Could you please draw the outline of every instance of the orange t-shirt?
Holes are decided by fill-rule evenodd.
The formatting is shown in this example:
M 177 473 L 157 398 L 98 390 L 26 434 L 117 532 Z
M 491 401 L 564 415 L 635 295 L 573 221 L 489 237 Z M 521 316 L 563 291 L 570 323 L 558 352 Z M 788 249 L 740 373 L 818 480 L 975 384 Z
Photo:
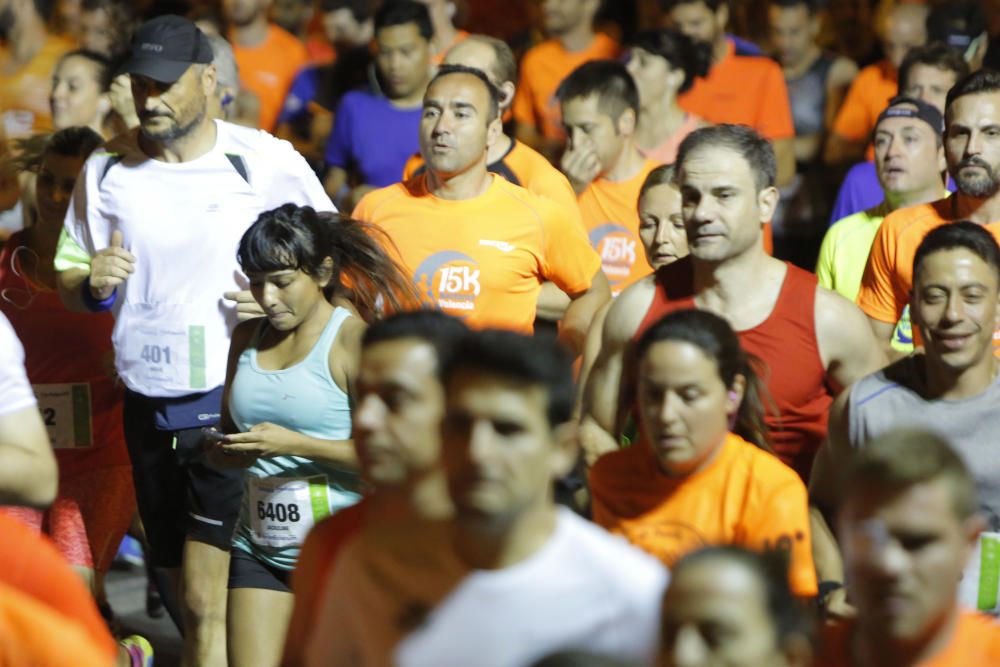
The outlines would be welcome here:
M 580 65 L 591 60 L 615 58 L 619 55 L 620 47 L 616 41 L 602 33 L 596 33 L 589 47 L 580 52 L 568 52 L 558 39 L 550 39 L 528 50 L 522 60 L 520 78 L 512 109 L 515 123 L 537 129 L 546 138 L 561 139 L 565 137 L 561 122 L 561 115 L 555 93 L 562 80 Z
M 861 70 L 851 85 L 837 114 L 832 129 L 833 133 L 851 141 L 868 141 L 877 121 L 879 115 L 897 93 L 898 85 L 896 68 L 888 60 L 882 60 Z
M 602 456 L 590 470 L 593 521 L 613 533 L 619 534 L 671 567 L 684 555 L 705 546 L 734 544 L 757 550 L 781 549 L 790 555 L 789 579 L 792 590 L 799 596 L 814 596 L 817 592 L 817 582 L 811 549 L 807 491 L 799 476 L 775 457 L 733 434 L 729 434 L 715 458 L 703 469 L 683 478 L 671 478 L 662 473 L 650 446 L 641 438 L 637 444 Z
M 550 201 L 495 176 L 484 194 L 469 200 L 446 200 L 435 197 L 426 188 L 424 173 L 404 182 L 365 194 L 352 214 L 357 218 L 379 225 L 393 241 L 395 250 L 427 304 L 464 319 L 472 327 L 497 327 L 532 333 L 538 295 L 543 281 L 550 280 L 570 296 L 587 291 L 600 268 L 600 260 L 587 241 L 577 210 L 563 210 Z
M 97 609 L 95 602 L 78 575 L 70 568 L 50 540 L 6 514 L 0 512 L 0 543 L 3 547 L 0 551 L 0 584 L 13 588 L 72 621 L 85 633 L 96 646 L 104 650 L 109 660 L 117 654 L 117 647 Z
M 960 615 L 951 640 L 941 652 L 913 667 L 982 667 L 1000 665 L 1000 625 L 993 619 L 971 611 L 962 611 Z M 814 662 L 814 667 L 853 667 L 850 638 L 853 630 L 853 623 L 842 623 L 823 626 L 821 634 L 820 649 Z
M 872 246 L 856 300 L 863 312 L 873 319 L 884 322 L 898 322 L 905 306 L 909 303 L 913 277 L 913 263 L 916 250 L 928 232 L 942 225 L 956 221 L 957 196 L 948 198 L 905 208 L 893 212 L 886 216 L 879 228 Z M 1000 243 L 1000 221 L 984 226 Z M 994 330 L 994 352 L 1000 356 L 1000 330 Z M 913 328 L 914 345 L 919 345 L 921 341 L 918 328 Z
M 316 524 L 309 532 L 303 545 L 297 565 L 291 576 L 292 589 L 296 594 L 296 605 L 299 599 L 307 600 L 311 608 L 298 610 L 301 614 L 295 614 L 295 618 L 308 619 L 308 623 L 320 615 L 323 589 L 328 580 L 341 548 L 361 529 L 369 500 L 363 499 L 358 503 L 339 511 Z
M 264 42 L 254 47 L 244 47 L 239 45 L 231 34 L 230 39 L 239 70 L 241 84 L 260 99 L 260 128 L 272 132 L 294 78 L 301 68 L 308 64 L 309 59 L 306 47 L 294 36 L 278 26 L 271 24 Z
M 0 664 L 4 667 L 62 667 L 66 665 L 81 667 L 110 667 L 115 664 L 115 653 L 109 654 L 106 646 L 95 642 L 78 623 L 39 601 L 13 587 L 0 583 Z
M 792 138 L 795 134 L 786 83 L 780 66 L 768 58 L 757 56 L 739 56 L 735 54 L 735 46 L 730 40 L 727 44 L 727 54 L 719 63 L 713 66 L 705 78 L 697 78 L 692 88 L 678 98 L 678 104 L 685 110 L 715 124 L 726 123 L 743 124 L 751 127 L 768 140 Z
M 36 133 L 52 130 L 50 102 L 49 98 L 52 78 L 56 65 L 63 54 L 73 48 L 73 43 L 61 36 L 49 35 L 39 51 L 30 62 L 12 74 L 0 74 L 0 110 L 7 138 L 21 138 Z M 0 64 L 10 58 L 7 49 L 0 49 Z
M 614 295 L 653 271 L 648 263 L 639 236 L 639 219 L 637 207 L 640 189 L 650 171 L 659 166 L 657 162 L 647 159 L 638 173 L 626 181 L 614 182 L 601 178 L 592 182 L 579 196 L 579 205 L 584 225 L 591 243 L 602 259 L 602 267 L 610 283 Z
M 538 152 L 517 140 L 513 140 L 510 149 L 501 159 L 488 165 L 488 170 L 503 177 L 510 182 L 526 189 L 533 194 L 550 199 L 561 207 L 571 210 L 578 207 L 576 194 L 565 176 Z M 417 153 L 409 159 L 404 168 L 403 181 L 408 180 L 424 167 L 424 159 Z

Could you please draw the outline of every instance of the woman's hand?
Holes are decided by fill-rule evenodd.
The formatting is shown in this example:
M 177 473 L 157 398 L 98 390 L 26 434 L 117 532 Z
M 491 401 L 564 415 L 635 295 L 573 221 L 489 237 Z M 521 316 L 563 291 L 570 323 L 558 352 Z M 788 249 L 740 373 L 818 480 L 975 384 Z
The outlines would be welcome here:
M 265 422 L 253 426 L 246 432 L 226 435 L 221 442 L 221 449 L 227 455 L 277 456 L 282 455 L 296 455 L 302 436 L 298 433 L 271 423 Z

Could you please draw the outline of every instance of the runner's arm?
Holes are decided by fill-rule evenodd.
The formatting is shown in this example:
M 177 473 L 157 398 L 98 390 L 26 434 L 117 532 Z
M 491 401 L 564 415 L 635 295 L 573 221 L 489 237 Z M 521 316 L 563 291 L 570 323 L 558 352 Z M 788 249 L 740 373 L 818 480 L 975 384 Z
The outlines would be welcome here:
M 600 308 L 611 299 L 611 295 L 609 282 L 602 270 L 598 269 L 593 277 L 589 288 L 584 292 L 570 296 L 570 302 L 561 321 L 559 338 L 562 342 L 567 345 L 574 354 L 582 353 L 587 330 Z
M 888 357 L 874 335 L 866 317 L 858 307 L 840 295 L 817 286 L 815 306 L 815 319 L 816 335 L 822 362 L 827 371 L 827 383 L 833 393 L 839 393 L 855 381 L 887 365 Z
M 51 504 L 57 494 L 58 478 L 56 462 L 45 427 L 37 406 L 32 406 L 0 416 L 0 505 L 23 505 L 42 508 Z

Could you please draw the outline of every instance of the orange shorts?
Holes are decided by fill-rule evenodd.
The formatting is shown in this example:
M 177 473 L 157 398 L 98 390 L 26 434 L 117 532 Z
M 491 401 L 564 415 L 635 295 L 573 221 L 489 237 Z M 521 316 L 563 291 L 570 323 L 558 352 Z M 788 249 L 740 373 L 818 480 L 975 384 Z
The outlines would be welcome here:
M 134 491 L 130 465 L 88 471 L 72 477 L 60 479 L 58 495 L 51 507 L 45 511 L 19 507 L 5 507 L 2 511 L 49 536 L 69 563 L 74 566 L 94 569 L 99 572 L 107 572 L 136 510 Z

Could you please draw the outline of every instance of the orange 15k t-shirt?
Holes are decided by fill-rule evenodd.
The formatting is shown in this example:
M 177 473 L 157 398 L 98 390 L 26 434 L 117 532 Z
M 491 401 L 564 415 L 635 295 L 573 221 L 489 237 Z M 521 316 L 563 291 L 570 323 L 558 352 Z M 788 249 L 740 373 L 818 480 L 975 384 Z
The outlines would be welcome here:
M 896 70 L 889 61 L 883 60 L 862 69 L 852 83 L 836 116 L 832 129 L 834 133 L 852 141 L 868 141 L 877 121 L 879 115 L 897 93 L 898 83 Z
M 446 200 L 435 197 L 426 188 L 424 173 L 407 181 L 371 192 L 363 197 L 353 212 L 354 217 L 379 225 L 394 243 L 396 252 L 425 302 L 461 319 L 473 327 L 497 327 L 531 333 L 542 281 L 549 280 L 571 296 L 588 290 L 600 267 L 600 259 L 588 243 L 577 210 L 565 211 L 549 201 L 494 175 L 486 193 L 469 200 Z
M 517 140 L 513 140 L 506 154 L 499 160 L 488 165 L 488 170 L 503 177 L 510 182 L 524 188 L 533 194 L 550 199 L 562 208 L 572 210 L 578 207 L 576 194 L 565 176 L 537 151 Z M 419 152 L 409 159 L 404 168 L 403 181 L 408 180 L 424 167 L 424 161 Z
M 308 63 L 308 54 L 304 45 L 292 35 L 278 26 L 271 24 L 264 42 L 254 47 L 243 47 L 238 45 L 235 39 L 230 39 L 238 67 L 242 85 L 257 96 L 260 102 L 259 128 L 272 132 L 285 100 L 285 98 L 298 71 Z
M 648 263 L 638 233 L 639 228 L 638 203 L 639 191 L 647 176 L 659 164 L 651 160 L 646 160 L 641 169 L 635 176 L 625 181 L 613 182 L 606 179 L 598 179 L 592 182 L 579 197 L 580 212 L 591 244 L 601 257 L 603 269 L 610 283 L 614 295 L 653 271 Z
M 547 138 L 560 139 L 565 136 L 561 123 L 561 115 L 555 93 L 561 81 L 576 68 L 588 61 L 618 57 L 620 46 L 616 41 L 602 33 L 597 33 L 587 49 L 577 52 L 566 51 L 559 39 L 550 39 L 528 50 L 522 60 L 520 78 L 512 109 L 514 119 L 518 124 L 534 128 Z
M 685 110 L 715 124 L 726 123 L 742 124 L 750 126 L 766 139 L 773 140 L 791 138 L 795 135 L 786 82 L 780 66 L 768 58 L 757 56 L 736 56 L 734 44 L 730 41 L 727 45 L 727 55 L 717 64 L 713 66 L 705 78 L 696 78 L 693 87 L 678 98 L 678 104 Z
M 996 620 L 971 611 L 962 611 L 951 639 L 941 652 L 913 667 L 981 667 L 1000 665 L 1000 627 Z M 822 628 L 820 650 L 814 662 L 814 667 L 853 667 L 855 663 L 851 656 L 851 636 L 854 627 L 853 622 L 827 625 Z
M 913 279 L 913 263 L 916 250 L 928 232 L 938 227 L 956 220 L 956 205 L 960 195 L 897 210 L 886 216 L 878 230 L 863 275 L 856 301 L 865 314 L 878 321 L 896 323 L 909 302 Z M 1000 221 L 984 226 L 1000 243 Z M 1000 330 L 994 330 L 994 353 L 1000 356 Z M 918 328 L 913 327 L 914 344 L 919 345 L 921 340 Z
M 759 551 L 777 549 L 788 551 L 790 558 L 789 584 L 797 596 L 814 596 L 817 592 L 817 580 L 812 556 L 806 487 L 796 473 L 773 456 L 733 434 L 729 434 L 715 458 L 703 469 L 683 478 L 672 478 L 663 474 L 649 445 L 642 438 L 636 445 L 601 456 L 590 472 L 594 522 L 627 539 L 671 567 L 684 555 L 705 546 L 735 544 Z

